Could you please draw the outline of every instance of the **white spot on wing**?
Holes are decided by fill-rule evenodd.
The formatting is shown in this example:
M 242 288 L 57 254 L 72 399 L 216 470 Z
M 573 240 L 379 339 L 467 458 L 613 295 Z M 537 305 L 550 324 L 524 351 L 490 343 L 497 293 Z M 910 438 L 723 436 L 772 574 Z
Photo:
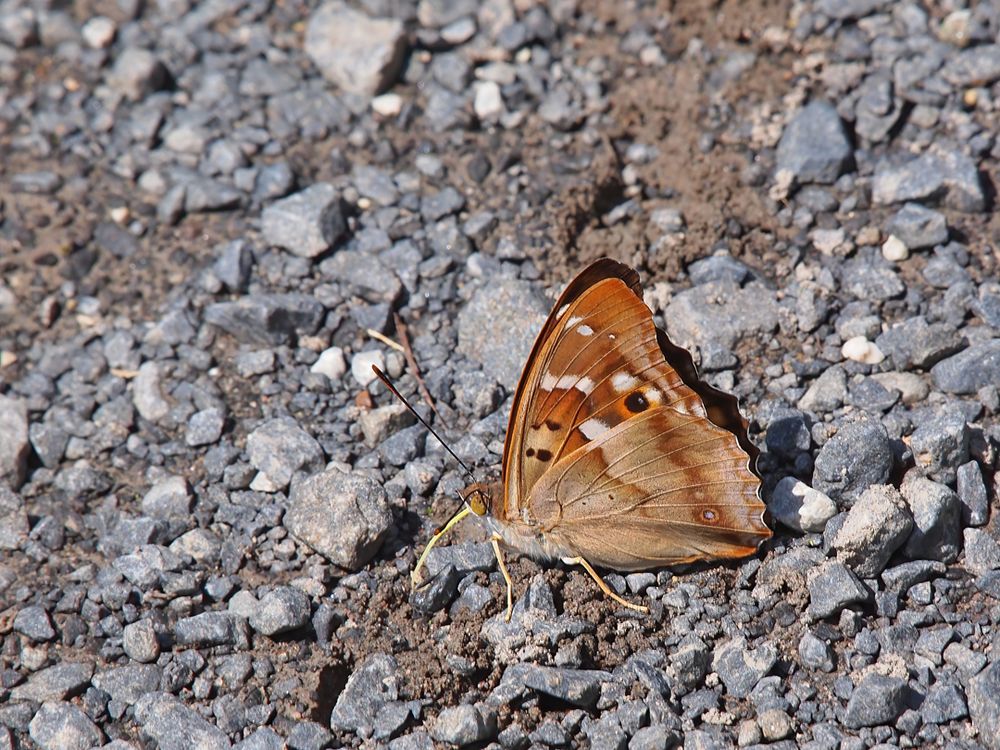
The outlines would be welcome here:
M 593 391 L 595 384 L 590 378 L 573 375 L 567 375 L 560 378 L 557 385 L 558 388 L 567 389 L 574 388 L 587 396 Z
M 567 304 L 564 305 L 560 307 L 556 315 L 557 319 L 562 317 L 567 310 L 569 306 L 568 302 Z
M 571 328 L 581 322 L 582 322 L 583 318 L 579 316 L 573 316 L 567 321 L 566 326 L 567 328 Z
M 557 378 L 553 373 L 545 373 L 540 380 L 539 389 L 550 392 L 554 390 L 566 390 L 575 389 L 588 396 L 595 389 L 595 384 L 593 380 L 587 377 L 582 377 L 575 375 L 564 375 Z
M 660 404 L 662 400 L 662 395 L 660 391 L 655 388 L 648 388 L 642 393 L 650 403 L 655 404 Z
M 580 324 L 576 329 L 579 334 L 583 336 L 591 336 L 593 333 L 593 329 L 589 326 L 584 324 Z
M 600 420 L 595 418 L 591 418 L 580 424 L 579 429 L 582 434 L 589 440 L 593 440 L 609 429 L 608 425 Z
M 612 386 L 616 392 L 621 393 L 633 390 L 640 382 L 638 379 L 626 371 L 622 370 L 614 374 L 611 379 Z

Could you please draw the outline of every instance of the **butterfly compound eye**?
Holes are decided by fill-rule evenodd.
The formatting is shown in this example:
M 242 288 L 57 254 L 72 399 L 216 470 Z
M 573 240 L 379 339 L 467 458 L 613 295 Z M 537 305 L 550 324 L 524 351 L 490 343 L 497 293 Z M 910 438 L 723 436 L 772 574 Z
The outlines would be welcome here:
M 472 513 L 478 516 L 484 515 L 487 511 L 485 498 L 482 492 L 478 489 L 469 494 L 467 502 Z

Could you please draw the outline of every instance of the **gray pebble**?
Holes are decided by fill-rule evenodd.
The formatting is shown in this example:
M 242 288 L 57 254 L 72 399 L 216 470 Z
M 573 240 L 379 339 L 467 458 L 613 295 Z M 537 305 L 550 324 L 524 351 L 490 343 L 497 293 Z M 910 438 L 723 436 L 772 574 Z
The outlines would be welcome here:
M 341 207 L 340 195 L 332 185 L 325 183 L 317 183 L 302 191 L 277 201 L 266 207 L 261 215 L 261 229 L 268 244 L 283 248 L 300 257 L 312 258 L 327 251 L 341 238 L 347 228 Z
M 497 729 L 495 713 L 489 710 L 484 711 L 473 705 L 460 705 L 443 709 L 439 715 L 431 731 L 431 736 L 438 741 L 461 747 L 491 739 L 496 736 Z
M 496 280 L 471 297 L 469 303 L 460 309 L 458 315 L 458 348 L 460 353 L 485 366 L 506 389 L 513 390 L 531 348 L 531 338 L 522 335 L 523 329 L 541 329 L 549 306 L 534 286 L 522 281 Z
M 775 487 L 768 504 L 768 508 L 776 520 L 794 530 L 801 532 L 822 532 L 828 522 L 837 512 L 836 506 L 830 498 L 793 477 L 784 477 Z
M 334 707 L 330 720 L 332 727 L 354 732 L 363 738 L 385 739 L 390 736 L 406 722 L 410 715 L 410 706 L 398 700 L 398 665 L 392 656 L 376 653 L 367 658 L 350 676 Z
M 326 728 L 316 722 L 299 720 L 295 722 L 287 738 L 288 747 L 294 750 L 323 750 L 331 745 L 333 735 Z
M 692 283 L 697 286 L 716 281 L 729 281 L 739 285 L 753 276 L 752 272 L 745 264 L 729 255 L 714 255 L 700 259 L 690 264 L 687 270 Z M 683 216 L 678 227 L 677 220 L 669 223 L 675 232 L 683 231 Z M 661 216 L 661 223 L 666 220 Z
M 85 750 L 103 744 L 104 736 L 101 731 L 82 710 L 73 704 L 57 702 L 46 702 L 39 709 L 31 721 L 29 731 L 32 740 L 43 750 Z
M 144 619 L 126 625 L 123 632 L 123 649 L 128 657 L 140 663 L 148 663 L 156 661 L 160 653 L 160 647 L 153 623 L 151 619 Z
M 942 391 L 955 394 L 974 394 L 981 388 L 988 386 L 1000 387 L 1000 339 L 991 339 L 973 345 L 961 352 L 939 362 L 932 368 L 931 373 L 937 387 Z
M 24 172 L 13 175 L 10 181 L 10 186 L 13 191 L 39 195 L 46 195 L 51 194 L 58 190 L 63 184 L 62 178 L 54 172 L 46 171 Z
M 474 614 L 482 612 L 494 601 L 494 597 L 488 588 L 475 583 L 472 583 L 464 586 L 459 595 L 449 609 L 449 614 L 453 619 L 463 612 L 468 612 Z
M 413 425 L 416 420 L 410 411 L 402 404 L 395 403 L 369 410 L 361 414 L 359 422 L 366 441 L 369 446 L 375 446 L 381 443 L 391 435 L 406 427 Z
M 23 499 L 20 495 L 11 490 L 5 482 L 0 482 L 0 550 L 15 550 L 27 539 L 29 528 L 29 522 Z
M 711 648 L 700 638 L 692 633 L 684 637 L 669 657 L 670 665 L 677 682 L 674 688 L 680 695 L 696 689 L 701 686 L 712 664 L 713 653 Z
M 964 533 L 965 564 L 967 569 L 975 573 L 983 573 L 993 570 L 1000 569 L 1000 542 L 993 535 L 989 529 L 965 528 Z
M 960 51 L 951 58 L 941 72 L 942 77 L 954 86 L 961 88 L 980 86 L 987 86 L 1000 77 L 1000 45 L 994 44 L 987 44 L 976 46 Z
M 284 739 L 271 728 L 266 726 L 257 728 L 249 737 L 233 745 L 233 750 L 282 750 L 286 747 Z
M 159 666 L 152 664 L 130 664 L 125 666 L 114 668 L 95 674 L 92 681 L 94 686 L 110 695 L 113 700 L 128 705 L 133 705 L 144 696 L 157 690 L 162 676 L 162 670 Z
M 899 164 L 884 160 L 877 164 L 872 184 L 872 200 L 875 205 L 886 205 L 899 202 L 939 200 L 947 207 L 966 212 L 981 212 L 985 205 L 985 197 L 979 177 L 976 163 L 967 155 L 955 150 L 936 150 Z
M 907 203 L 891 218 L 886 228 L 887 232 L 896 236 L 905 244 L 908 249 L 915 250 L 945 243 L 948 237 L 948 229 L 945 217 L 940 213 L 916 203 Z
M 920 707 L 921 717 L 925 723 L 936 724 L 943 724 L 965 718 L 969 713 L 963 693 L 957 686 L 948 684 L 937 684 L 930 687 L 924 700 Z
M 268 373 L 273 372 L 275 368 L 275 354 L 273 350 L 269 349 L 264 349 L 248 352 L 242 352 L 236 356 L 235 361 L 236 368 L 238 373 L 241 377 L 248 378 Z
M 628 745 L 628 750 L 666 750 L 668 748 L 680 745 L 680 739 L 676 732 L 662 725 L 655 725 L 641 728 L 633 735 Z
M 35 605 L 25 607 L 19 610 L 14 618 L 12 626 L 14 631 L 37 643 L 45 642 L 53 639 L 56 635 L 49 613 L 41 606 Z
M 447 606 L 455 596 L 461 577 L 454 567 L 449 565 L 441 569 L 411 592 L 410 603 L 415 609 L 427 613 L 435 612 Z
M 871 485 L 883 484 L 888 480 L 893 464 L 893 455 L 886 428 L 875 420 L 863 420 L 843 425 L 837 433 L 823 445 L 816 457 L 812 484 L 814 488 L 842 503 L 850 504 Z
M 969 461 L 958 468 L 957 475 L 957 491 L 961 507 L 963 526 L 982 526 L 987 522 L 989 515 L 989 508 L 987 492 L 981 469 L 977 461 Z
M 389 750 L 434 750 L 435 746 L 434 742 L 430 735 L 424 731 L 418 730 L 411 733 L 395 739 L 389 742 L 388 746 Z
M 960 542 L 960 509 L 957 495 L 947 487 L 922 477 L 911 478 L 907 477 L 900 490 L 909 505 L 915 525 L 904 547 L 904 553 L 912 559 L 931 559 L 949 563 L 957 558 Z
M 777 169 L 790 171 L 798 183 L 816 183 L 833 184 L 852 160 L 852 150 L 841 121 L 835 108 L 825 101 L 814 101 L 802 109 L 786 127 L 779 142 L 776 157 Z
M 865 604 L 871 599 L 871 592 L 846 565 L 837 561 L 828 561 L 808 574 L 808 585 L 810 600 L 808 614 L 816 619 L 823 619 L 838 613 L 845 608 L 853 604 Z
M 953 482 L 957 467 L 967 462 L 969 457 L 970 431 L 964 415 L 948 409 L 943 409 L 925 417 L 910 437 L 910 446 L 918 465 L 933 475 L 939 476 L 949 483 Z
M 806 631 L 800 639 L 798 646 L 798 653 L 802 665 L 811 669 L 817 669 L 824 672 L 832 672 L 835 666 L 833 650 L 828 643 L 810 631 Z
M 1000 661 L 995 661 L 982 672 L 970 680 L 968 690 L 968 708 L 973 727 L 978 731 L 979 737 L 987 742 L 987 746 L 994 748 L 1000 746 Z
M 507 666 L 500 683 L 512 683 L 557 699 L 565 703 L 585 709 L 591 709 L 595 706 L 600 695 L 601 684 L 611 679 L 611 673 L 598 670 L 576 670 L 522 663 Z
M 403 286 L 397 274 L 385 263 L 380 259 L 355 250 L 342 250 L 320 263 L 320 271 L 325 277 L 337 279 L 340 284 L 372 303 L 394 303 L 402 292 Z
M 445 546 L 434 546 L 425 563 L 428 571 L 431 575 L 435 575 L 446 566 L 454 566 L 461 576 L 464 577 L 474 572 L 487 572 L 493 570 L 496 564 L 496 558 L 491 544 L 487 542 L 464 542 Z
M 5 437 L 0 443 L 0 481 L 6 481 L 15 489 L 19 488 L 26 478 L 28 456 L 30 452 L 30 445 L 28 437 L 28 428 L 27 405 L 21 400 L 5 395 L 0 395 L 0 433 Z
M 304 49 L 324 77 L 344 91 L 371 97 L 393 83 L 403 61 L 407 45 L 404 24 L 398 19 L 372 18 L 337 0 L 323 4 L 312 14 L 306 28 Z
M 13 688 L 10 694 L 11 701 L 31 701 L 40 702 L 65 700 L 82 692 L 90 683 L 95 668 L 88 662 L 62 662 L 31 674 L 27 681 Z
M 840 365 L 834 365 L 824 370 L 820 375 L 809 387 L 797 403 L 797 407 L 804 411 L 819 415 L 832 411 L 842 406 L 846 400 L 848 394 L 846 373 Z
M 758 284 L 752 283 L 742 288 L 728 282 L 711 282 L 674 295 L 664 312 L 667 323 L 667 332 L 673 342 L 686 346 L 713 341 L 732 350 L 742 337 L 755 334 L 768 334 L 778 325 L 778 306 L 773 292 Z
M 270 637 L 303 627 L 309 620 L 310 612 L 309 598 L 302 591 L 290 586 L 280 586 L 271 590 L 259 600 L 259 604 L 249 618 L 249 623 L 253 629 Z
M 139 726 L 143 737 L 156 743 L 159 750 L 190 750 L 195 747 L 201 750 L 225 750 L 231 747 L 229 740 L 219 728 L 202 717 L 193 709 L 183 704 L 172 696 L 159 693 L 152 693 L 143 698 L 135 707 L 135 718 Z
M 892 723 L 905 709 L 906 685 L 900 678 L 871 672 L 858 684 L 851 696 L 844 717 L 844 723 L 849 727 L 854 729 Z
M 133 380 L 133 403 L 142 418 L 155 423 L 165 418 L 170 412 L 171 407 L 169 402 L 163 397 L 160 367 L 154 362 L 150 361 L 142 364 L 137 375 Z
M 252 465 L 278 489 L 286 487 L 298 472 L 312 473 L 324 467 L 324 453 L 319 443 L 299 426 L 296 421 L 289 417 L 279 417 L 264 422 L 247 437 L 246 450 Z
M 928 324 L 924 317 L 918 316 L 902 321 L 879 335 L 875 342 L 878 347 L 892 362 L 897 370 L 909 370 L 913 368 L 928 369 L 941 360 L 963 349 L 965 345 L 963 337 L 949 325 L 942 323 Z
M 174 627 L 174 637 L 177 643 L 182 646 L 205 647 L 223 645 L 229 645 L 245 649 L 249 643 L 249 632 L 245 618 L 225 612 L 204 612 L 197 615 L 180 619 Z
M 193 499 L 186 480 L 179 476 L 170 476 L 159 481 L 147 491 L 142 500 L 141 507 L 144 514 L 152 517 L 166 520 L 178 517 L 185 517 L 191 512 L 193 505 Z
M 169 83 L 170 75 L 163 63 L 149 50 L 136 47 L 128 47 L 118 54 L 109 76 L 109 83 L 133 102 L 142 99 L 148 94 L 165 87 Z
M 351 174 L 353 183 L 360 196 L 370 199 L 380 206 L 393 206 L 399 199 L 399 191 L 391 174 L 385 170 L 369 165 L 355 165 Z
M 882 571 L 882 579 L 887 590 L 901 593 L 905 592 L 915 585 L 935 579 L 944 575 L 947 569 L 942 562 L 931 560 L 916 560 L 905 562 Z
M 768 674 L 777 662 L 778 653 L 772 643 L 764 642 L 754 649 L 749 649 L 744 638 L 738 637 L 716 647 L 711 665 L 726 687 L 726 692 L 735 698 L 747 698 L 759 681 Z
M 188 421 L 185 436 L 185 442 L 188 446 L 195 447 L 214 444 L 220 439 L 225 423 L 225 413 L 223 409 L 213 407 L 194 413 Z
M 349 570 L 358 570 L 377 552 L 392 523 L 392 518 L 383 487 L 367 476 L 355 473 L 346 474 L 336 469 L 331 469 L 311 477 L 293 487 L 284 521 L 285 526 L 292 535 L 336 564 Z
M 855 502 L 832 542 L 831 547 L 840 561 L 851 567 L 858 576 L 872 579 L 880 573 L 894 552 L 904 544 L 913 528 L 914 522 L 906 503 L 898 491 L 890 485 L 874 485 L 865 490 Z
M 465 198 L 456 190 L 449 186 L 432 195 L 425 195 L 421 200 L 421 213 L 425 220 L 429 222 L 437 221 L 453 213 L 460 211 L 465 205 Z

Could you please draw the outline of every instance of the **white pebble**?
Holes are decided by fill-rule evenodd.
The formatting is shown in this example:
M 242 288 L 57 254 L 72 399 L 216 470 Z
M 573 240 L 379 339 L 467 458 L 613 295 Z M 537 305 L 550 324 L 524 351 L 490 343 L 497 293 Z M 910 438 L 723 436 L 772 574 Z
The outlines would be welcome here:
M 310 368 L 311 372 L 322 374 L 332 381 L 338 380 L 343 376 L 346 371 L 346 363 L 343 351 L 340 347 L 334 346 L 323 351 L 317 361 Z
M 890 235 L 881 247 L 882 254 L 885 259 L 891 262 L 900 262 L 906 260 L 909 256 L 909 249 L 902 240 L 895 235 Z
M 390 92 L 374 97 L 371 102 L 371 106 L 374 112 L 379 115 L 387 118 L 394 117 L 400 114 L 403 106 L 403 100 L 401 96 L 395 93 Z
M 480 81 L 475 84 L 474 110 L 478 118 L 483 121 L 491 121 L 500 116 L 504 110 L 504 105 L 499 85 L 492 81 Z
M 96 16 L 85 23 L 80 31 L 86 44 L 94 49 L 103 49 L 108 47 L 114 39 L 117 30 L 115 22 L 109 18 L 102 16 Z
M 810 239 L 814 246 L 824 255 L 833 255 L 844 245 L 846 237 L 845 231 L 841 228 L 835 229 L 815 229 L 810 234 Z
M 844 358 L 863 363 L 872 365 L 881 363 L 886 357 L 875 344 L 867 339 L 863 336 L 856 336 L 845 341 L 842 347 L 841 352 Z
M 773 491 L 769 508 L 774 517 L 784 525 L 797 531 L 810 532 L 822 532 L 827 522 L 838 512 L 835 503 L 823 493 L 810 487 L 794 477 L 785 477 L 777 485 Z
M 354 355 L 351 362 L 351 371 L 354 378 L 360 386 L 366 387 L 377 378 L 372 369 L 372 364 L 383 370 L 385 369 L 385 357 L 381 350 L 368 350 Z

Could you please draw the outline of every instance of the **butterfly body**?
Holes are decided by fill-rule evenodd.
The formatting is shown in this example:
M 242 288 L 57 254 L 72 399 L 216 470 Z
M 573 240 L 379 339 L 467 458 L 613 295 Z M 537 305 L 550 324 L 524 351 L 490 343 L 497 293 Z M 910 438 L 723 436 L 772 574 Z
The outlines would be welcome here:
M 762 518 L 764 506 L 758 497 L 760 481 L 752 467 L 756 452 L 748 438 L 734 398 L 701 382 L 686 351 L 673 345 L 655 326 L 649 308 L 643 303 L 636 271 L 604 258 L 583 270 L 560 297 L 537 339 L 517 387 L 505 442 L 502 481 L 470 487 L 477 499 L 471 511 L 487 517 L 492 530 L 509 545 L 538 559 L 581 558 L 600 566 L 625 572 L 708 559 L 751 555 L 771 533 Z

